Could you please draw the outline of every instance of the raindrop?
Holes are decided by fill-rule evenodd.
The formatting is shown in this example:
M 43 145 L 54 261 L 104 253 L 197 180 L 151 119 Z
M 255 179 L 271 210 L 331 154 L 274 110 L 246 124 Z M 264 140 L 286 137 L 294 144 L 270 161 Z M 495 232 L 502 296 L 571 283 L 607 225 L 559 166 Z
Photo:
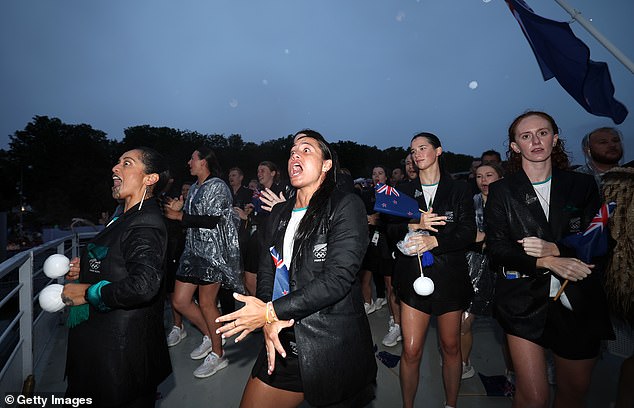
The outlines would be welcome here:
M 238 100 L 234 98 L 232 98 L 229 102 L 229 106 L 232 108 L 237 108 L 239 103 L 238 104 Z
M 468 85 L 470 89 L 474 90 L 475 89 L 478 87 L 478 82 L 476 81 L 470 81 Z
M 288 49 L 286 49 L 285 48 L 284 53 L 288 55 L 289 53 L 290 55 L 290 50 Z
M 488 3 L 492 0 L 483 0 L 484 3 Z
M 406 14 L 402 11 L 399 11 L 395 17 L 396 21 L 401 22 L 405 20 L 405 18 Z
M 263 79 L 262 82 L 262 84 L 266 86 L 267 84 L 268 86 L 268 81 L 267 79 Z

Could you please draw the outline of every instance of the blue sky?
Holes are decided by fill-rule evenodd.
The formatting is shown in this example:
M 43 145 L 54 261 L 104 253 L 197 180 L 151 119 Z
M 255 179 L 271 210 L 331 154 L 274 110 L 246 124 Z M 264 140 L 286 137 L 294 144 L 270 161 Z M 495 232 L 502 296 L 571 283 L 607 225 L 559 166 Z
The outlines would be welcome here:
M 126 127 L 145 124 L 224 135 L 241 134 L 244 140 L 256 142 L 285 136 L 308 126 L 319 131 L 330 140 L 350 140 L 379 147 L 406 146 L 414 132 L 431 131 L 440 137 L 447 151 L 476 155 L 489 148 L 505 151 L 505 132 L 512 118 L 528 109 L 544 110 L 556 117 L 575 163 L 583 163 L 579 139 L 590 129 L 613 124 L 610 119 L 587 114 L 553 79 L 544 83 L 532 52 L 504 0 L 328 0 L 194 1 L 138 0 L 83 1 L 3 0 L 0 4 L 0 148 L 8 147 L 8 135 L 24 128 L 34 115 L 57 117 L 69 124 L 86 123 L 106 132 L 109 138 L 120 139 Z M 632 60 L 634 57 L 634 2 L 630 0 L 567 0 Z M 591 48 L 591 59 L 608 62 L 616 90 L 615 97 L 634 111 L 634 76 L 577 23 L 572 24 L 573 31 Z M 564 21 L 572 19 L 554 0 L 526 0 L 533 10 L 544 17 Z M 625 137 L 626 160 L 634 160 L 634 112 L 619 126 Z

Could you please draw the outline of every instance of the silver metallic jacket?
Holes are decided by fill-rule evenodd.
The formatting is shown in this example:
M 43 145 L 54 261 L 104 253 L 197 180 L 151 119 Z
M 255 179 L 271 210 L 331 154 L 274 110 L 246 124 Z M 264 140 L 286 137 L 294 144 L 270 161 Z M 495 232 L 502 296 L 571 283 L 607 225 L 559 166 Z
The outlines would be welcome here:
M 194 278 L 209 282 L 221 282 L 223 287 L 239 292 L 244 293 L 238 233 L 239 218 L 233 209 L 231 191 L 225 182 L 216 177 L 205 180 L 200 186 L 197 181 L 192 187 L 185 202 L 184 211 L 192 215 L 209 215 L 221 217 L 214 229 L 200 228 L 187 228 L 185 248 L 180 260 L 177 276 L 188 278 Z

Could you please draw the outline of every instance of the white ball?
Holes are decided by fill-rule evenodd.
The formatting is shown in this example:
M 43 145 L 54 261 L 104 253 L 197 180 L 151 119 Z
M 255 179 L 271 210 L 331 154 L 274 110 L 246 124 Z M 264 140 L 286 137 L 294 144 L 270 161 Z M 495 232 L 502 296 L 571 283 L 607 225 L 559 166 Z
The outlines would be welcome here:
M 70 261 L 65 255 L 61 254 L 53 254 L 46 259 L 43 265 L 43 270 L 46 276 L 50 278 L 57 278 L 65 275 L 69 271 L 70 267 Z
M 48 312 L 53 313 L 59 311 L 64 308 L 65 305 L 62 300 L 61 296 L 63 289 L 63 285 L 59 284 L 52 284 L 45 287 L 40 293 L 39 298 L 39 302 L 42 309 Z
M 419 295 L 423 296 L 427 296 L 434 292 L 434 282 L 430 278 L 421 276 L 414 281 L 413 285 L 415 292 Z

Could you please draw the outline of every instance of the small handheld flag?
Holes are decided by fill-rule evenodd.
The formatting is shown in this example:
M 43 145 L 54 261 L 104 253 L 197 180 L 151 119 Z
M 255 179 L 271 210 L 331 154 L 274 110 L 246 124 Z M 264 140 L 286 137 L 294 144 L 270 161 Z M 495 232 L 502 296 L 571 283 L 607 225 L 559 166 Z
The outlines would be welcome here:
M 375 195 L 376 199 L 374 209 L 376 212 L 385 213 L 391 215 L 414 219 L 420 219 L 420 213 L 417 201 L 413 198 L 405 194 L 401 194 L 398 190 L 388 185 L 379 183 L 375 187 Z
M 601 206 L 598 212 L 594 217 L 585 231 L 565 237 L 562 241 L 563 244 L 576 250 L 577 256 L 582 262 L 590 263 L 593 257 L 606 255 L 608 251 L 608 235 L 607 224 L 609 219 L 613 213 L 616 206 L 616 202 L 610 202 Z
M 272 300 L 273 301 L 289 293 L 289 272 L 287 268 L 284 264 L 284 262 L 278 251 L 277 251 L 273 245 L 270 249 L 270 253 L 276 268 L 275 275 Z
M 608 251 L 608 235 L 607 224 L 610 217 L 613 213 L 616 206 L 615 201 L 601 206 L 598 212 L 584 232 L 570 235 L 561 240 L 563 244 L 576 250 L 577 257 L 582 261 L 586 263 L 590 263 L 593 257 L 606 255 Z M 566 280 L 561 286 L 553 300 L 557 301 L 570 281 Z

